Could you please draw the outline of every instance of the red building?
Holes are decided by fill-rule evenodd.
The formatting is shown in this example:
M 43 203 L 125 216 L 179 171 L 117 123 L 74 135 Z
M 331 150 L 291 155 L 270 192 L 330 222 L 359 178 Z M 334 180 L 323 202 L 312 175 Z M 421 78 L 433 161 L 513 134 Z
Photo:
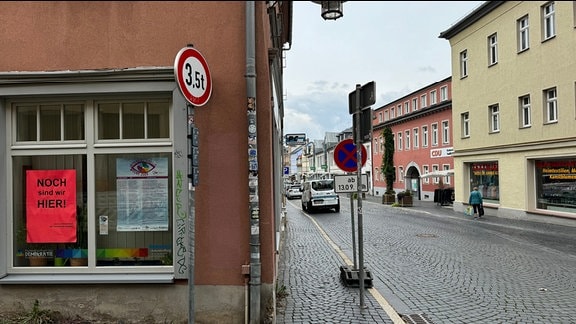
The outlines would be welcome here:
M 452 146 L 452 123 L 451 76 L 420 89 L 374 110 L 373 115 L 373 155 L 372 155 L 374 195 L 382 196 L 386 189 L 385 177 L 381 170 L 384 153 L 384 145 L 383 130 L 389 126 L 394 136 L 394 164 L 396 175 L 396 179 L 393 186 L 395 192 L 411 190 L 415 199 L 433 201 L 435 190 L 442 187 L 449 188 L 453 186 L 452 176 L 430 177 L 424 175 L 437 172 L 451 174 L 453 169 Z

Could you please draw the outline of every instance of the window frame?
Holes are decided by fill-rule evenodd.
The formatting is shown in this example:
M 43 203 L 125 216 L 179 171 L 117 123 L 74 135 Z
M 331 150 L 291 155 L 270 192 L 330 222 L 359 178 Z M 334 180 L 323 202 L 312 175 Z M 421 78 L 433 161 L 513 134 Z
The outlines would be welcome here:
M 551 1 L 541 6 L 542 24 L 542 32 L 543 42 L 553 38 L 556 36 L 556 28 L 555 5 L 555 1 Z
M 43 102 L 56 100 L 61 103 L 69 100 L 90 101 L 85 98 L 87 89 L 91 89 L 94 82 L 98 83 L 98 93 L 90 95 L 91 98 L 138 97 L 143 93 L 147 93 L 147 98 L 164 98 L 170 101 L 169 126 L 170 140 L 164 139 L 153 144 L 116 143 L 108 145 L 102 144 L 99 148 L 113 152 L 125 152 L 127 148 L 137 152 L 165 152 L 173 156 L 174 120 L 187 120 L 184 112 L 176 111 L 172 108 L 175 100 L 183 100 L 174 80 L 173 69 L 140 68 L 104 73 L 100 71 L 67 71 L 47 74 L 43 72 L 33 73 L 20 78 L 18 83 L 2 92 L 6 106 L 10 111 L 7 134 L 4 140 L 8 143 L 14 140 L 12 104 L 30 100 Z M 92 283 L 172 283 L 175 278 L 185 279 L 186 273 L 175 269 L 177 262 L 176 257 L 171 266 L 142 266 L 118 269 L 108 267 L 98 270 L 95 266 L 95 250 L 89 267 L 21 267 L 15 268 L 11 260 L 15 257 L 12 252 L 14 241 L 12 225 L 5 227 L 3 235 L 7 234 L 8 249 L 0 250 L 0 283 L 12 283 L 29 284 L 81 282 Z M 88 154 L 90 144 L 95 146 L 93 126 L 85 122 L 85 138 L 81 142 L 47 143 L 40 145 L 29 145 L 21 144 L 8 147 L 7 156 L 50 155 L 55 150 L 62 154 Z M 9 157 L 6 170 L 0 171 L 4 176 L 7 185 L 12 187 L 12 161 Z M 7 213 L 0 216 L 0 224 L 12 224 L 13 213 L 11 204 L 7 204 Z M 186 168 L 188 164 L 187 158 L 177 160 L 173 158 L 170 166 L 173 170 Z M 185 190 L 181 196 L 174 192 L 170 203 L 173 209 L 175 201 L 184 199 L 187 194 Z M 56 84 L 52 87 L 37 87 L 39 79 Z M 171 230 L 173 252 L 176 248 L 177 231 Z M 186 125 L 181 125 L 178 134 L 186 131 Z M 93 194 L 94 182 L 87 185 Z M 94 169 L 94 163 L 88 163 L 87 169 Z M 21 97 L 21 93 L 29 93 L 28 99 Z M 118 81 L 118 75 L 123 76 L 122 81 Z M 85 109 L 85 121 L 88 115 Z M 89 193 L 88 200 L 93 200 Z M 55 277 L 54 273 L 63 274 Z M 187 241 L 185 232 L 183 239 Z
M 470 136 L 470 116 L 469 112 L 465 112 L 461 113 L 461 124 L 462 130 L 461 137 L 464 138 L 469 138 Z
M 525 15 L 517 20 L 517 26 L 518 48 L 518 53 L 523 52 L 529 49 L 530 47 L 530 40 L 529 15 Z
M 519 97 L 518 101 L 519 107 L 519 114 L 520 128 L 527 128 L 531 127 L 531 100 L 530 95 L 526 95 Z
M 467 77 L 468 75 L 468 55 L 467 50 L 464 50 L 459 53 L 460 67 L 460 77 L 461 79 Z
M 544 110 L 545 108 L 544 115 L 545 119 L 544 124 L 557 123 L 559 118 L 558 113 L 558 96 L 556 87 L 552 87 L 544 90 Z
M 500 113 L 499 104 L 493 104 L 488 107 L 489 115 L 489 127 L 490 125 L 489 133 L 496 133 L 500 132 Z
M 497 33 L 495 33 L 489 36 L 488 37 L 488 66 L 492 66 L 498 63 L 498 46 Z

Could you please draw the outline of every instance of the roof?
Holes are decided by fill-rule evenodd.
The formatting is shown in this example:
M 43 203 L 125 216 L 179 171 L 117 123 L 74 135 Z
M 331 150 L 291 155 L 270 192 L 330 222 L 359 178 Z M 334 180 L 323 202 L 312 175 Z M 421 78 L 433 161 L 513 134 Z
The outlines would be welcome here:
M 505 2 L 506 1 L 485 1 L 484 3 L 456 23 L 451 27 L 443 32 L 440 33 L 439 38 L 443 38 L 448 40 L 467 28 Z

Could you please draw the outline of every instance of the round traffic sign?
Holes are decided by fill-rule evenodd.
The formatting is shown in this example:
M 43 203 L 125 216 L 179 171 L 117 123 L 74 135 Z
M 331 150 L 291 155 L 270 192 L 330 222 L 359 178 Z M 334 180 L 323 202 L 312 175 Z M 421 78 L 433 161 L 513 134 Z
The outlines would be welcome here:
M 356 171 L 358 167 L 357 158 L 357 150 L 355 145 L 352 139 L 347 139 L 338 143 L 334 151 L 334 158 L 335 162 L 340 169 L 347 172 L 351 172 Z M 361 166 L 365 165 L 367 158 L 367 152 L 365 146 L 361 145 L 362 149 L 361 154 L 362 161 Z
M 202 54 L 192 47 L 185 47 L 180 50 L 176 56 L 174 64 L 174 71 L 177 83 L 182 93 L 188 102 L 196 106 L 201 106 L 207 103 L 210 97 L 212 90 L 212 81 L 208 65 Z

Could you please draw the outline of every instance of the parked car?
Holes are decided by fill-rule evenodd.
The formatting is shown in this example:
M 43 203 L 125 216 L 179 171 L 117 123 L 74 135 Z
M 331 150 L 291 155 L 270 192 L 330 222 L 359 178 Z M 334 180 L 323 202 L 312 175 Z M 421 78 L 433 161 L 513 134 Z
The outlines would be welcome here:
M 286 190 L 286 198 L 290 200 L 291 199 L 297 199 L 302 197 L 301 185 L 290 185 Z
M 334 179 L 324 179 L 322 180 L 311 180 L 304 183 L 302 189 L 302 195 L 301 199 L 302 210 L 310 212 L 322 209 L 333 209 L 337 214 L 340 210 L 340 202 L 338 194 L 335 193 L 334 186 Z

